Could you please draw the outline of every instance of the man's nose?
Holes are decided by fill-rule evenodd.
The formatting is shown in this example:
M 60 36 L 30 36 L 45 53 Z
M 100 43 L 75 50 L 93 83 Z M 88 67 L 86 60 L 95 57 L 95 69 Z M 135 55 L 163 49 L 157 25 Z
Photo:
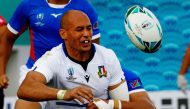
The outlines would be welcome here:
M 91 33 L 91 31 L 85 29 L 83 33 L 83 36 L 88 37 L 90 37 Z

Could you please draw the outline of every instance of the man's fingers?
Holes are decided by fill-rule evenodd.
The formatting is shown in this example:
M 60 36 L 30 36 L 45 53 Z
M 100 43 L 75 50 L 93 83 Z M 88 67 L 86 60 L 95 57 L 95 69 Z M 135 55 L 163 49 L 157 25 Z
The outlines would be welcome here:
M 92 91 L 86 90 L 82 90 L 78 92 L 79 95 L 84 98 L 88 100 L 89 101 L 91 101 L 93 99 L 93 95 Z
M 6 75 L 2 76 L 1 75 L 0 82 L 0 88 L 7 88 L 9 84 L 8 82 L 9 80 Z
M 82 92 L 78 92 L 78 95 L 87 100 L 90 101 L 93 99 L 86 94 Z
M 76 99 L 82 103 L 83 105 L 85 102 L 82 97 L 76 94 L 74 97 Z

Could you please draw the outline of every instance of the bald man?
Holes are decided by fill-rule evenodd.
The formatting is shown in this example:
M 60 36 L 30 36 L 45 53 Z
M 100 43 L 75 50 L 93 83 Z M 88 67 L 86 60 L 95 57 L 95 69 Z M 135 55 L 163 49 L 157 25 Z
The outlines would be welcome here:
M 18 91 L 18 97 L 22 99 L 33 101 L 45 101 L 54 100 L 47 103 L 45 109 L 63 108 L 66 109 L 97 109 L 95 108 L 104 109 L 116 109 L 114 108 L 123 109 L 121 108 L 130 109 L 131 107 L 142 108 L 133 103 L 128 102 L 129 98 L 128 90 L 124 74 L 122 70 L 118 59 L 113 51 L 102 46 L 92 43 L 92 26 L 89 19 L 86 14 L 80 11 L 76 10 L 70 10 L 64 14 L 61 20 L 61 28 L 59 32 L 61 37 L 65 43 L 53 48 L 52 50 L 45 53 L 35 64 L 33 70 L 28 73 L 25 79 L 21 85 Z M 154 109 L 154 106 L 148 102 L 144 105 L 143 109 Z M 108 100 L 109 97 L 108 93 L 112 99 Z

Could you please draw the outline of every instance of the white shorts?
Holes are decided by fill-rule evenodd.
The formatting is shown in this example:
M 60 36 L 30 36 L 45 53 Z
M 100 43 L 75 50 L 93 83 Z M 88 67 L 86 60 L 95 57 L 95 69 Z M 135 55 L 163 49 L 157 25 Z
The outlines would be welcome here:
M 20 76 L 19 81 L 19 87 L 25 78 L 28 72 L 32 70 L 30 69 L 28 69 L 26 65 L 22 65 L 20 68 L 20 71 L 19 78 Z
M 28 69 L 26 65 L 22 65 L 20 68 L 20 71 L 19 78 L 20 76 L 19 81 L 19 87 L 25 78 L 28 72 L 32 70 L 33 69 Z M 45 109 L 45 104 L 46 106 L 47 102 L 39 102 L 42 108 L 40 109 Z

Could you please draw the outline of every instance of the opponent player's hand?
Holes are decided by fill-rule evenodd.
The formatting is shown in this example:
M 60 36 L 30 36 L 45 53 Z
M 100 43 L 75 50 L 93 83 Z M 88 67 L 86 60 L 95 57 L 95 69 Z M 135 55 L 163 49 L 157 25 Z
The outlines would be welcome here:
M 0 88 L 7 88 L 9 84 L 8 81 L 9 81 L 8 77 L 4 74 L 2 75 L 0 75 Z
M 182 91 L 186 91 L 187 89 L 187 81 L 184 75 L 179 75 L 178 78 L 178 86 Z
M 93 93 L 91 89 L 87 87 L 83 86 L 79 86 L 79 87 L 74 88 L 70 90 L 67 90 L 67 91 L 64 96 L 64 100 L 67 100 L 68 101 L 76 99 L 82 103 L 85 103 L 85 99 L 84 101 L 85 98 L 88 102 L 92 101 L 93 97 Z

